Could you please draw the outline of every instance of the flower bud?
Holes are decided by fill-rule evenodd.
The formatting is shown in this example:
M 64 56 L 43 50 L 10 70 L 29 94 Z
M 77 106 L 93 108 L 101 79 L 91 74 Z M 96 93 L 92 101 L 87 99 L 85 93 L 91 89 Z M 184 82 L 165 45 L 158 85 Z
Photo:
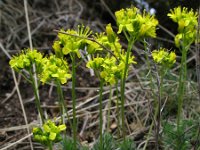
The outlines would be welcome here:
M 114 43 L 116 38 L 116 36 L 111 26 L 111 24 L 108 24 L 106 27 L 106 31 L 108 39 L 108 40 L 110 43 Z

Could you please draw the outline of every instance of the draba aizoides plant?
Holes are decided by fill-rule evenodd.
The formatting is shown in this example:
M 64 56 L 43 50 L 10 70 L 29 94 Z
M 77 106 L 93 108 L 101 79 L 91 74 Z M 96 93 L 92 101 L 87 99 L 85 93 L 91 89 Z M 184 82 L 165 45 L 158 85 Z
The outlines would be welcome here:
M 48 57 L 43 58 L 43 62 L 44 64 L 42 70 L 42 71 L 39 76 L 40 80 L 43 84 L 48 82 L 52 81 L 57 85 L 56 87 L 57 89 L 58 99 L 60 107 L 62 122 L 64 125 L 65 121 L 65 113 L 67 116 L 69 121 L 71 126 L 72 126 L 69 118 L 67 112 L 67 108 L 64 101 L 64 96 L 61 88 L 61 84 L 63 84 L 67 83 L 67 81 L 69 78 L 70 80 L 72 75 L 71 75 L 68 64 L 66 60 L 62 58 L 59 58 L 55 55 L 51 55 Z
M 160 136 L 161 112 L 161 101 L 163 94 L 163 80 L 168 70 L 176 63 L 176 56 L 175 52 L 162 48 L 154 50 L 150 53 L 146 39 L 149 38 L 156 38 L 156 29 L 159 21 L 152 15 L 144 10 L 142 12 L 136 7 L 130 8 L 122 9 L 115 12 L 117 28 L 115 33 L 110 23 L 107 25 L 105 32 L 97 33 L 90 30 L 90 28 L 82 25 L 78 26 L 77 30 L 71 29 L 66 30 L 62 29 L 58 31 L 57 39 L 53 43 L 53 47 L 55 54 L 50 54 L 49 56 L 45 56 L 36 50 L 32 50 L 28 49 L 23 51 L 18 55 L 13 57 L 9 62 L 11 67 L 16 71 L 22 74 L 32 86 L 34 91 L 36 104 L 38 111 L 43 123 L 43 127 L 37 127 L 33 128 L 34 139 L 46 146 L 51 150 L 53 148 L 53 144 L 62 140 L 66 142 L 66 137 L 65 114 L 72 128 L 73 146 L 69 148 L 73 150 L 78 150 L 77 137 L 76 95 L 76 72 L 77 68 L 85 56 L 89 56 L 88 62 L 86 63 L 86 67 L 94 70 L 95 74 L 100 81 L 99 90 L 99 141 L 95 144 L 94 149 L 104 150 L 107 145 L 113 149 L 117 146 L 108 141 L 113 141 L 112 137 L 103 134 L 103 90 L 105 85 L 109 85 L 112 94 L 113 85 L 116 87 L 117 103 L 117 114 L 118 122 L 119 134 L 122 133 L 123 143 L 119 149 L 134 149 L 135 145 L 129 140 L 125 139 L 126 135 L 125 126 L 125 88 L 130 66 L 138 63 L 132 52 L 133 47 L 136 42 L 144 43 L 144 50 L 149 71 L 151 76 L 150 82 L 153 86 L 153 75 L 151 69 L 153 64 L 157 74 L 156 75 L 158 93 L 155 93 L 152 85 L 153 96 L 157 95 L 157 98 L 153 97 L 155 101 L 156 106 L 153 118 L 155 121 L 155 128 L 153 126 L 154 121 L 149 129 L 149 133 L 154 129 L 156 130 L 155 141 L 156 149 L 160 149 L 161 140 Z M 187 78 L 187 67 L 186 62 L 187 56 L 190 46 L 196 39 L 197 13 L 186 8 L 177 7 L 171 11 L 168 15 L 174 22 L 178 23 L 178 33 L 175 37 L 175 45 L 181 50 L 181 65 L 178 92 L 178 97 L 177 133 L 179 133 L 179 126 L 181 118 L 181 113 L 185 88 L 185 82 Z M 60 108 L 62 125 L 57 125 L 49 120 L 45 121 L 39 98 L 38 92 L 33 76 L 36 73 L 40 83 L 46 84 L 52 81 L 56 86 L 58 95 L 58 99 Z M 72 91 L 71 89 L 73 124 L 67 113 L 68 111 L 65 103 L 63 91 L 61 85 L 65 85 L 68 80 L 72 80 Z M 111 93 L 110 94 L 108 103 L 107 130 L 109 133 L 110 121 Z M 127 49 L 123 48 L 120 42 L 119 34 L 124 34 L 127 41 Z M 66 58 L 71 58 L 71 67 L 70 67 Z M 36 67 L 36 72 L 33 72 L 32 66 L 34 63 Z M 148 143 L 150 134 L 147 139 L 143 149 L 146 149 L 146 144 Z M 177 141 L 177 148 L 181 148 L 179 140 Z M 64 133 L 64 139 L 61 135 L 62 130 Z M 120 91 L 118 88 L 120 84 Z
M 157 65 L 156 69 L 157 71 L 157 78 L 158 98 L 158 102 L 156 108 L 156 110 L 154 116 L 156 117 L 154 117 L 157 122 L 155 126 L 156 134 L 156 146 L 158 150 L 159 148 L 160 142 L 159 144 L 160 138 L 160 128 L 162 119 L 161 116 L 162 97 L 163 93 L 163 80 L 165 76 L 165 75 L 169 69 L 173 66 L 176 61 L 176 56 L 175 52 L 171 51 L 170 53 L 167 49 L 163 48 L 158 49 L 160 50 L 153 50 L 151 55 L 152 55 L 153 60 Z
M 12 57 L 12 58 L 9 63 L 11 67 L 12 68 L 16 71 L 22 74 L 28 82 L 30 82 L 33 88 L 34 93 L 35 97 L 35 101 L 37 109 L 38 109 L 39 115 L 42 121 L 43 124 L 44 122 L 44 118 L 42 109 L 40 103 L 40 101 L 38 93 L 38 87 L 36 87 L 36 85 L 33 74 L 34 75 L 33 69 L 32 67 L 34 63 L 36 66 L 36 73 L 37 75 L 41 73 L 42 71 L 43 65 L 45 60 L 43 58 L 42 54 L 35 49 L 34 50 L 26 49 L 27 50 L 23 50 L 19 55 Z M 23 73 L 23 69 L 27 71 L 29 74 L 27 75 L 24 71 Z
M 182 9 L 179 5 L 179 7 L 173 9 L 168 15 L 174 22 L 178 23 L 178 33 L 175 37 L 174 42 L 175 40 L 175 44 L 179 49 L 182 55 L 181 58 L 181 63 L 179 80 L 178 95 L 177 94 L 178 104 L 177 123 L 177 133 L 179 133 L 180 123 L 182 116 L 182 111 L 184 94 L 186 89 L 185 88 L 185 82 L 187 79 L 187 64 L 186 59 L 187 61 L 187 56 L 189 49 L 191 45 L 195 41 L 197 37 L 198 13 L 192 10 L 193 9 L 189 10 L 188 9 L 184 7 Z M 181 142 L 178 141 L 177 144 L 177 148 L 181 148 Z M 177 135 L 180 136 L 182 135 Z
M 61 30 L 59 31 L 58 35 L 58 39 L 54 42 L 53 47 L 57 56 L 62 58 L 67 55 L 69 55 L 71 59 L 72 63 L 72 100 L 73 118 L 73 122 L 72 126 L 73 130 L 73 140 L 74 144 L 73 145 L 73 149 L 77 149 L 77 131 L 76 112 L 76 93 L 75 89 L 76 79 L 76 68 L 77 66 L 76 61 L 77 57 L 81 59 L 81 55 L 79 50 L 85 46 L 86 45 L 88 45 L 87 41 L 88 43 L 87 37 L 93 32 L 88 28 L 90 27 L 85 27 L 82 25 L 83 26 L 78 26 L 78 30 L 72 30 L 68 29 L 67 31 Z
M 67 111 L 64 101 L 63 92 L 62 94 L 61 84 L 64 84 L 68 81 L 66 80 L 71 78 L 71 76 L 67 62 L 64 59 L 56 57 L 55 55 L 51 55 L 48 57 L 44 57 L 41 53 L 34 49 L 35 50 L 32 50 L 28 49 L 21 52 L 18 56 L 14 56 L 10 61 L 10 66 L 15 70 L 23 75 L 27 81 L 29 81 L 33 87 L 34 91 L 35 99 L 37 108 L 42 120 L 42 123 L 46 122 L 45 121 L 41 107 L 40 103 L 39 96 L 37 93 L 38 87 L 36 87 L 33 76 L 34 73 L 32 69 L 32 65 L 35 64 L 36 68 L 36 74 L 38 78 L 43 84 L 48 82 L 50 81 L 54 81 L 57 86 L 58 99 L 59 101 L 60 108 L 62 119 L 62 123 L 65 124 L 65 120 L 64 116 Z M 30 74 L 26 74 L 23 70 L 24 69 Z M 49 150 L 51 145 L 48 144 L 51 144 L 47 142 L 49 148 Z M 47 122 L 50 123 L 50 121 Z
M 193 9 L 189 10 L 188 9 L 184 7 L 182 9 L 179 5 L 179 7 L 173 9 L 168 15 L 174 22 L 178 23 L 178 33 L 175 37 L 175 43 L 178 48 L 179 48 L 182 55 L 181 58 L 181 64 L 179 82 L 178 95 L 178 105 L 177 124 L 177 128 L 179 128 L 179 123 L 180 123 L 183 104 L 183 99 L 185 91 L 185 82 L 187 79 L 187 64 L 186 62 L 187 58 L 187 54 L 190 47 L 197 37 L 197 27 L 198 23 L 197 19 L 198 17 L 198 13 L 192 10 Z
M 124 34 L 128 42 L 128 47 L 126 51 L 125 66 L 124 70 L 124 74 L 122 78 L 121 79 L 121 104 L 122 106 L 121 113 L 122 129 L 124 139 L 125 137 L 125 128 L 124 130 L 125 125 L 124 120 L 125 120 L 124 115 L 125 93 L 125 85 L 128 67 L 129 66 L 128 63 L 129 57 L 133 46 L 136 41 L 140 41 L 146 39 L 144 38 L 150 37 L 155 38 L 156 36 L 156 27 L 158 24 L 158 22 L 153 15 L 151 15 L 145 11 L 144 10 L 142 14 L 136 7 L 130 7 L 132 8 L 122 9 L 120 10 L 115 12 L 116 20 L 118 27 L 119 28 L 117 33 L 120 34 L 122 31 Z
M 106 35 L 105 33 L 95 34 L 94 39 L 100 43 L 105 47 L 112 52 L 107 54 L 103 53 L 103 56 L 99 56 L 100 54 L 89 61 L 88 62 L 86 66 L 89 68 L 94 69 L 98 78 L 100 79 L 100 95 L 99 102 L 100 132 L 100 149 L 103 149 L 103 135 L 102 126 L 103 122 L 102 113 L 102 99 L 103 85 L 106 84 L 110 85 L 110 89 L 111 89 L 111 85 L 117 84 L 119 79 L 120 81 L 122 77 L 124 74 L 125 64 L 126 52 L 124 55 L 124 50 L 122 50 L 122 47 L 120 43 L 119 44 L 119 39 L 112 29 L 111 24 L 106 25 Z M 100 45 L 94 45 L 92 51 L 96 51 L 103 50 L 98 46 Z M 129 59 L 128 64 L 136 63 L 134 60 L 134 56 L 130 56 Z M 107 127 L 109 128 L 109 112 L 108 115 L 108 123 Z M 111 96 L 109 99 L 109 105 L 110 107 L 111 100 Z M 119 104 L 117 101 L 117 108 Z
M 61 132 L 66 130 L 66 125 L 64 124 L 58 125 L 58 126 L 53 122 L 51 120 L 47 120 L 43 125 L 42 127 L 34 127 L 32 131 L 33 132 L 33 136 L 34 140 L 42 144 L 47 147 L 48 147 L 49 150 L 53 150 L 53 144 L 61 141 L 62 139 L 62 137 Z

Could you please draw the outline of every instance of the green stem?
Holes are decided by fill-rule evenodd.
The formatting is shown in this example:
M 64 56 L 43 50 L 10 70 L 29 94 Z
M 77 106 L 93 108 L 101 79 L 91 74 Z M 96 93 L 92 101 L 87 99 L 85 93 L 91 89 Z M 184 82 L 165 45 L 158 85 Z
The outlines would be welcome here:
M 25 75 L 26 74 L 22 72 L 24 71 L 20 71 L 20 73 L 22 76 L 23 77 L 24 77 L 26 81 L 28 81 L 31 85 L 32 83 L 32 81 Z
M 109 132 L 110 124 L 110 109 L 111 105 L 112 91 L 112 87 L 110 84 L 110 91 L 109 95 L 108 108 L 107 121 L 108 122 L 107 127 L 107 132 Z
M 185 84 L 187 72 L 187 67 L 186 63 L 187 57 L 187 49 L 183 46 L 182 52 L 181 63 L 180 74 L 179 81 L 178 96 L 178 106 L 177 121 L 177 130 L 179 131 L 180 122 L 182 115 L 181 116 L 183 104 L 183 98 L 185 90 Z
M 118 81 L 117 79 L 116 85 L 116 89 L 117 103 L 117 118 L 118 132 L 118 138 L 120 135 L 120 118 L 119 111 L 120 113 L 119 108 L 119 96 L 118 85 Z
M 44 124 L 44 117 L 41 106 L 39 97 L 38 93 L 39 95 L 38 87 L 36 87 L 36 84 L 32 73 L 30 69 L 29 74 L 30 74 L 30 78 L 32 85 L 35 97 L 35 100 L 36 106 L 38 110 L 40 118 L 41 118 L 42 124 Z
M 52 142 L 49 142 L 48 147 L 49 150 L 53 150 Z
M 65 123 L 65 119 L 64 114 L 66 113 L 67 118 L 68 118 L 71 129 L 73 127 L 71 123 L 70 116 L 69 118 L 67 107 L 65 105 L 64 99 L 63 92 L 60 81 L 57 80 L 56 82 L 57 86 L 57 90 L 59 101 L 60 108 L 61 112 L 61 120 L 64 125 Z M 66 131 L 65 129 L 64 134 L 64 139 L 62 139 L 66 141 L 67 140 Z
M 65 121 L 64 116 L 64 111 L 62 102 L 61 98 L 62 100 L 61 96 L 62 98 L 61 93 L 60 86 L 60 82 L 58 81 L 56 81 L 57 87 L 57 91 L 59 103 L 61 114 L 61 121 L 64 125 L 65 123 L 64 119 Z
M 66 113 L 67 118 L 69 121 L 70 127 L 72 128 L 73 127 L 71 122 L 70 119 L 69 115 L 68 114 L 68 110 L 66 106 L 65 105 L 63 92 L 60 81 L 56 81 L 57 86 L 57 90 L 60 107 L 61 113 L 62 118 L 61 116 L 62 122 L 64 125 L 65 123 L 64 114 Z
M 100 150 L 103 150 L 103 134 L 102 127 L 103 123 L 102 108 L 103 108 L 102 103 L 102 99 L 103 87 L 103 83 L 104 85 L 103 79 L 100 79 L 100 83 L 99 98 L 99 120 L 100 124 L 99 122 L 100 130 Z
M 76 68 L 75 64 L 76 66 L 75 57 L 75 53 L 72 53 L 71 57 L 72 59 L 72 101 L 73 117 L 73 142 L 74 140 L 73 146 L 74 150 L 76 150 L 76 142 L 77 144 L 76 140 L 77 130 L 76 115 L 76 94 L 75 90 L 76 78 Z
M 125 116 L 124 112 L 125 113 L 124 109 L 125 109 L 124 107 L 125 103 L 125 88 L 126 78 L 128 70 L 129 65 L 128 64 L 129 58 L 133 44 L 134 44 L 134 39 L 131 39 L 128 43 L 128 49 L 127 47 L 126 57 L 125 64 L 124 73 L 121 80 L 122 81 L 121 84 L 121 115 L 122 131 L 124 141 L 125 139 Z
M 123 30 L 123 32 L 128 42 L 130 41 L 130 38 L 126 31 Z

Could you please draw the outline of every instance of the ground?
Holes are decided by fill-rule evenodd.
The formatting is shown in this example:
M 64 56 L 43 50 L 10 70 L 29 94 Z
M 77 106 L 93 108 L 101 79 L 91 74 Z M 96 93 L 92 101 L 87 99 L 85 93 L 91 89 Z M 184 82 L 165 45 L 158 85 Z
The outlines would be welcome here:
M 66 29 L 70 28 L 74 28 L 79 24 L 89 25 L 94 31 L 104 31 L 107 23 L 114 22 L 111 16 L 107 11 L 105 4 L 99 1 L 90 5 L 88 1 L 78 0 L 60 1 L 48 0 L 40 1 L 38 0 L 28 1 L 28 10 L 32 35 L 33 47 L 46 54 L 55 53 L 52 49 L 52 44 L 55 39 L 57 33 L 53 30 L 62 28 Z M 134 140 L 138 147 L 145 141 L 145 137 L 149 130 L 152 119 L 152 107 L 154 106 L 152 102 L 152 90 L 149 85 L 148 74 L 147 68 L 145 68 L 144 51 L 143 53 L 141 43 L 137 43 L 137 50 L 133 51 L 138 62 L 138 66 L 133 66 L 130 71 L 126 86 L 126 133 Z M 26 136 L 27 132 L 25 125 L 24 117 L 13 78 L 13 74 L 9 64 L 9 58 L 4 51 L 0 51 L 0 141 L 0 149 Z M 98 102 L 99 82 L 97 78 L 91 75 L 89 70 L 85 66 L 84 60 L 77 68 L 77 79 L 76 85 L 77 97 L 78 125 L 79 141 L 83 144 L 90 146 L 95 142 L 99 135 L 98 126 Z M 0 1 L 1 14 L 0 12 L 1 22 L 0 49 L 5 49 L 9 56 L 15 55 L 25 48 L 29 47 L 29 41 L 27 31 L 23 1 L 12 0 Z M 35 106 L 33 90 L 29 83 L 21 76 L 17 73 L 15 73 L 28 120 L 30 129 L 39 124 L 37 110 Z M 52 83 L 48 85 L 40 85 L 39 88 L 42 107 L 46 115 L 46 118 L 58 118 L 60 114 L 55 87 Z M 110 118 L 111 123 L 110 127 L 106 127 L 107 120 L 106 116 L 108 113 L 107 109 L 110 90 L 108 86 L 104 86 L 104 101 L 104 112 L 103 125 L 104 131 L 109 131 L 116 139 L 118 126 L 117 124 L 116 93 L 116 88 L 112 87 L 112 108 Z M 166 96 L 167 106 L 164 115 L 170 115 L 169 119 L 173 120 L 175 117 L 177 101 L 173 100 L 177 86 L 176 84 L 178 69 L 175 68 L 172 75 L 167 79 L 170 84 L 167 89 L 166 95 L 170 92 L 170 97 Z M 186 103 L 185 116 L 188 117 L 198 118 L 199 109 L 197 101 L 196 83 L 192 81 L 188 81 L 187 87 L 190 91 L 185 98 L 191 101 Z M 63 87 L 65 98 L 65 102 L 70 113 L 72 108 L 71 93 L 71 81 Z M 9 149 L 30 149 L 28 138 L 22 142 Z M 188 60 L 190 66 L 194 65 L 194 46 Z M 162 44 L 167 41 L 166 47 L 170 47 L 172 41 L 161 38 L 157 40 Z M 125 5 L 121 1 L 119 6 L 115 2 L 112 9 L 115 10 Z M 196 80 L 194 68 L 191 67 L 190 75 L 192 79 Z M 40 144 L 33 142 L 35 149 L 44 149 Z M 155 141 L 151 139 L 148 146 L 150 150 Z M 67 122 L 67 134 L 71 135 L 71 130 Z M 155 41 L 148 41 L 152 43 L 152 47 L 156 46 Z M 125 48 L 127 45 L 122 40 L 122 44 Z M 165 32 L 159 36 L 166 34 Z

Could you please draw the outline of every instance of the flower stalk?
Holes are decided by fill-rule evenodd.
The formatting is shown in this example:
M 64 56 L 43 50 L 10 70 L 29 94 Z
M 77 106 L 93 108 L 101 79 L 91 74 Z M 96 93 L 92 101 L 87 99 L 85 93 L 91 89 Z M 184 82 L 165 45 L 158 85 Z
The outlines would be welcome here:
M 31 85 L 32 85 L 35 97 L 35 100 L 36 106 L 38 110 L 40 118 L 42 122 L 43 125 L 44 123 L 44 117 L 40 102 L 39 96 L 38 93 L 39 95 L 38 87 L 36 87 L 36 85 L 34 77 L 31 70 L 30 72 L 29 70 Z
M 111 105 L 112 91 L 112 87 L 111 84 L 109 88 L 110 88 L 109 94 L 110 92 L 109 96 L 108 107 L 107 120 L 108 124 L 107 122 L 107 132 L 109 132 L 110 126 L 110 111 Z
M 134 39 L 132 39 L 128 42 L 128 46 L 125 60 L 125 66 L 123 74 L 121 81 L 121 115 L 122 131 L 123 138 L 125 141 L 125 86 L 127 73 L 129 65 L 128 63 L 130 54 L 131 52 L 132 47 L 134 43 Z
M 177 121 L 177 130 L 179 130 L 180 122 L 180 121 L 182 117 L 182 116 L 181 113 L 182 115 L 183 99 L 185 91 L 185 82 L 187 78 L 187 63 L 186 65 L 187 57 L 187 50 L 184 46 L 182 50 L 181 63 L 180 73 L 179 80 L 178 96 L 178 106 Z
M 197 36 L 197 28 L 196 30 L 198 23 L 198 13 L 194 11 L 192 10 L 194 9 L 188 10 L 188 9 L 184 7 L 182 9 L 179 5 L 179 7 L 173 9 L 168 15 L 172 20 L 178 24 L 178 33 L 175 37 L 174 42 L 175 40 L 175 44 L 180 50 L 182 55 L 181 58 L 181 64 L 179 80 L 178 95 L 177 100 L 178 98 L 178 104 L 177 123 L 177 130 L 179 134 L 180 123 L 182 116 L 183 99 L 185 91 L 185 83 L 187 79 L 187 63 L 186 65 L 187 57 L 187 53 L 191 44 L 196 40 Z
M 99 98 L 99 119 L 100 133 L 100 150 L 103 150 L 103 116 L 102 111 L 103 107 L 102 103 L 103 97 L 102 95 L 103 91 L 103 83 L 104 85 L 103 79 L 100 79 L 100 83 Z
M 75 58 L 75 53 L 73 53 L 69 56 L 71 56 L 72 64 L 72 101 L 73 117 L 73 142 L 74 142 L 73 146 L 74 150 L 76 150 L 77 136 L 77 129 L 76 114 L 76 93 L 75 89 L 76 81 L 76 64 L 75 60 L 76 56 Z

